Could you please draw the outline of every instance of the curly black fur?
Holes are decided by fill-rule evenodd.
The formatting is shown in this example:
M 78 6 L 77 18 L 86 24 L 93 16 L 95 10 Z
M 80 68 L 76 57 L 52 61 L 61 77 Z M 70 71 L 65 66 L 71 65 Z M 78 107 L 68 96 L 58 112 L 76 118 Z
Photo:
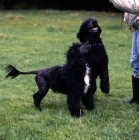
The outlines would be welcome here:
M 97 88 L 96 84 L 96 80 L 99 75 L 100 79 L 100 87 L 102 92 L 105 93 L 109 93 L 110 88 L 109 83 L 108 63 L 108 56 L 106 52 L 105 48 L 102 41 L 100 37 L 102 30 L 98 24 L 97 20 L 93 18 L 86 18 L 81 25 L 78 33 L 77 34 L 77 38 L 81 41 L 79 42 L 86 43 L 84 42 L 89 41 L 91 45 L 90 55 L 88 60 L 91 68 L 91 85 L 92 91 L 94 94 Z
M 7 73 L 6 78 L 10 77 L 15 79 L 18 75 L 23 74 L 36 74 L 35 80 L 37 84 L 38 88 L 38 90 L 33 96 L 34 100 L 34 104 L 37 109 L 41 110 L 40 104 L 42 99 L 44 98 L 50 88 L 51 89 L 55 92 L 67 94 L 67 100 L 68 108 L 72 116 L 76 116 L 77 117 L 81 116 L 83 113 L 80 103 L 81 100 L 84 106 L 85 106 L 87 110 L 92 110 L 94 107 L 93 96 L 91 92 L 90 88 L 85 92 L 84 93 L 85 82 L 84 77 L 86 73 L 88 57 L 90 52 L 91 47 L 89 42 L 87 42 L 83 44 L 81 43 L 75 43 L 71 46 L 70 47 L 66 54 L 66 59 L 67 57 L 66 63 L 62 66 L 56 66 L 36 71 L 25 72 L 21 72 L 11 65 L 6 66 L 6 71 Z

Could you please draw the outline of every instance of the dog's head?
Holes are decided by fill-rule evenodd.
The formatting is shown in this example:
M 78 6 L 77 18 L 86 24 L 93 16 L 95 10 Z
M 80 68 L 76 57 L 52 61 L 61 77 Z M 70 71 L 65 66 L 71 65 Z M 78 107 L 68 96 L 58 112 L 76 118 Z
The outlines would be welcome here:
M 80 41 L 81 42 L 86 42 L 86 40 L 90 40 L 88 39 L 92 37 L 99 36 L 100 35 L 102 31 L 99 25 L 98 24 L 97 20 L 93 18 L 89 18 L 85 19 L 81 25 L 78 34 L 77 32 L 77 37 Z
M 73 65 L 80 66 L 78 65 L 83 65 L 87 62 L 91 47 L 91 45 L 89 41 L 85 42 L 87 43 L 73 43 L 72 47 L 71 45 L 70 47 L 66 54 L 67 59 L 67 63 L 73 66 Z

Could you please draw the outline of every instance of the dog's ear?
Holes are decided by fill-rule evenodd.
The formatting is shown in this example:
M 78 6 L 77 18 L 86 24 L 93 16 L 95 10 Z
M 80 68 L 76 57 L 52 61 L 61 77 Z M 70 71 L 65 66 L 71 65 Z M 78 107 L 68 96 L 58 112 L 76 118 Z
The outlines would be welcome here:
M 80 42 L 84 42 L 83 41 L 86 37 L 87 35 L 85 29 L 84 30 L 82 26 L 79 30 L 79 31 L 76 36 L 80 41 Z
M 83 35 L 81 29 L 80 29 L 76 36 L 81 42 L 81 38 L 83 38 Z
M 83 42 L 87 35 L 87 31 L 86 27 L 87 23 L 86 25 L 87 21 L 88 20 L 84 20 L 82 23 L 78 32 L 76 35 L 76 37 L 81 41 L 79 42 Z
M 101 34 L 102 30 L 98 24 L 98 34 L 100 35 Z

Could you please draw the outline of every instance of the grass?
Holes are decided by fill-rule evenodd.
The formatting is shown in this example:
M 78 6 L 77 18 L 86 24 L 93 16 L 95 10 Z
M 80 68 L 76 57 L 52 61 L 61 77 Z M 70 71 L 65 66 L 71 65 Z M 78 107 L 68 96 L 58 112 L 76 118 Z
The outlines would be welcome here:
M 134 105 L 124 104 L 122 101 L 132 96 L 131 78 L 132 73 L 129 62 L 131 51 L 131 44 L 132 32 L 120 29 L 120 25 L 122 14 L 118 13 L 110 13 L 90 11 L 91 12 L 81 11 L 63 11 L 43 10 L 39 11 L 31 10 L 29 11 L 0 11 L 0 140 L 132 140 L 137 140 L 139 136 L 139 113 L 135 112 L 139 105 L 133 104 Z M 12 64 L 18 68 L 24 71 L 64 64 L 65 60 L 64 54 L 71 43 L 77 41 L 76 34 L 82 21 L 89 17 L 95 17 L 98 21 L 103 31 L 101 37 L 106 48 L 109 58 L 109 70 L 111 90 L 109 95 L 102 94 L 99 88 L 99 78 L 98 81 L 98 88 L 95 97 L 96 108 L 91 112 L 89 112 L 84 109 L 85 115 L 78 119 L 71 117 L 67 109 L 66 96 L 61 94 L 55 94 L 50 90 L 47 96 L 43 100 L 41 105 L 43 110 L 41 113 L 35 110 L 33 105 L 32 94 L 38 89 L 34 81 L 34 76 L 20 76 L 13 80 L 5 79 L 5 68 L 8 64 Z

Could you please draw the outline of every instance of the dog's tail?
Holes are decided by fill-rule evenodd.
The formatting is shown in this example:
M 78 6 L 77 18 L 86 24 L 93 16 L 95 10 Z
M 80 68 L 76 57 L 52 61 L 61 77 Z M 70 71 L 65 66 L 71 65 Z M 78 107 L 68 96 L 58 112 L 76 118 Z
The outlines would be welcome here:
M 13 66 L 12 65 L 8 65 L 5 69 L 7 74 L 6 77 L 6 78 L 11 77 L 12 79 L 17 77 L 17 76 L 21 74 L 25 75 L 30 74 L 36 74 L 40 71 L 34 71 L 26 72 L 22 72 L 18 70 Z

